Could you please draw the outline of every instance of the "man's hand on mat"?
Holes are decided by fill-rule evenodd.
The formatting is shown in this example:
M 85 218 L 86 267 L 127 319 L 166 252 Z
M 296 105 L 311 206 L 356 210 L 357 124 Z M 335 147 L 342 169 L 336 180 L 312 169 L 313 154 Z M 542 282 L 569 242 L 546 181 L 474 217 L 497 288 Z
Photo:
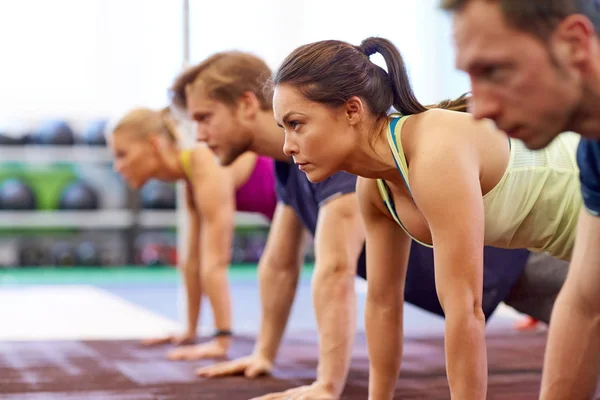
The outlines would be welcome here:
M 323 385 L 317 382 L 316 382 L 308 386 L 303 386 L 291 389 L 284 392 L 274 393 L 254 398 L 250 400 L 325 400 L 335 400 L 339 398 Z
M 195 360 L 209 358 L 219 358 L 227 356 L 228 346 L 224 346 L 221 342 L 214 340 L 209 342 L 201 344 L 189 346 L 185 346 L 172 350 L 167 354 L 167 358 L 171 360 Z
M 253 378 L 270 373 L 273 367 L 273 363 L 264 357 L 256 355 L 252 355 L 231 361 L 221 363 L 197 369 L 196 374 L 203 377 L 210 377 L 208 378 L 243 374 L 248 378 Z
M 196 333 L 185 333 L 183 334 L 174 334 L 158 338 L 154 338 L 146 339 L 142 340 L 142 344 L 146 346 L 151 346 L 165 344 L 169 343 L 176 345 L 181 345 L 194 343 L 196 339 Z

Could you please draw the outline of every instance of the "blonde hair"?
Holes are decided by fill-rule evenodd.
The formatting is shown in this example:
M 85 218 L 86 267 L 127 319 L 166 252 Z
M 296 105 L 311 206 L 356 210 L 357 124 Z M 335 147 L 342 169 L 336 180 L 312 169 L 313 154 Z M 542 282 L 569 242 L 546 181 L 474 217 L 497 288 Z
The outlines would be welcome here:
M 173 142 L 178 143 L 180 139 L 174 119 L 168 107 L 158 110 L 143 107 L 139 107 L 131 110 L 114 122 L 112 128 L 108 130 L 109 135 L 114 135 L 117 131 L 121 131 L 128 129 L 135 131 L 136 135 L 142 138 L 147 138 L 152 134 L 159 134 L 163 135 Z
M 263 89 L 265 85 L 271 78 L 271 70 L 263 60 L 251 54 L 237 51 L 230 51 L 215 54 L 198 64 L 186 70 L 176 78 L 170 90 L 172 104 L 181 109 L 187 109 L 187 99 L 191 91 L 199 86 L 211 98 L 231 106 L 235 105 L 238 99 L 246 92 L 251 92 L 257 97 L 263 110 L 270 110 L 272 106 L 272 95 L 266 93 Z

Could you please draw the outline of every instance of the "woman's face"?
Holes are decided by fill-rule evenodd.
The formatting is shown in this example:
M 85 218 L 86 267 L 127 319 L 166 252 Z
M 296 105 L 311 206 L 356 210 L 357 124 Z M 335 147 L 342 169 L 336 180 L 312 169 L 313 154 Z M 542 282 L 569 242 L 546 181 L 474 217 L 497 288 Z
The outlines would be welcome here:
M 115 131 L 109 142 L 115 158 L 114 163 L 114 170 L 120 174 L 126 181 L 130 187 L 137 189 L 141 187 L 149 180 L 154 177 L 158 164 L 158 158 L 156 155 L 156 151 L 151 141 L 148 137 L 142 137 L 133 132 L 126 132 L 129 128 L 125 128 L 121 130 Z
M 335 109 L 326 105 L 308 100 L 292 86 L 283 84 L 275 87 L 273 103 L 275 118 L 278 124 L 284 128 L 285 136 L 284 153 L 292 157 L 300 169 L 305 172 L 310 182 L 319 182 L 341 170 L 344 163 L 350 151 L 351 142 L 350 127 L 343 108 Z

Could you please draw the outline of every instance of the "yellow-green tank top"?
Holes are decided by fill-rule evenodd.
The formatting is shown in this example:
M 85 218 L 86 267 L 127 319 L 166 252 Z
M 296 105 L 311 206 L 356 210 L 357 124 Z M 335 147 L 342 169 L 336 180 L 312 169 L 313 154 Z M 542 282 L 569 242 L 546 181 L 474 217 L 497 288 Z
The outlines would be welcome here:
M 188 180 L 192 180 L 192 164 L 191 166 L 192 161 L 191 159 L 193 150 L 190 149 L 180 150 L 179 156 L 181 165 Z
M 579 171 L 576 160 L 576 151 L 580 136 L 569 131 L 560 135 L 548 146 L 543 150 L 533 151 L 526 148 L 521 141 L 509 139 L 510 151 L 510 159 L 505 172 L 498 184 L 483 197 L 485 220 L 485 245 L 503 248 L 525 248 L 537 252 L 546 252 L 558 258 L 566 260 L 570 259 L 575 239 L 576 226 L 582 201 L 579 185 Z M 391 118 L 387 133 L 388 142 L 398 169 L 410 193 L 408 168 L 401 140 L 401 128 L 409 116 Z M 417 242 L 428 247 L 433 245 L 417 241 L 403 225 L 397 215 L 389 189 L 384 180 L 377 180 L 380 194 L 388 210 L 396 222 Z

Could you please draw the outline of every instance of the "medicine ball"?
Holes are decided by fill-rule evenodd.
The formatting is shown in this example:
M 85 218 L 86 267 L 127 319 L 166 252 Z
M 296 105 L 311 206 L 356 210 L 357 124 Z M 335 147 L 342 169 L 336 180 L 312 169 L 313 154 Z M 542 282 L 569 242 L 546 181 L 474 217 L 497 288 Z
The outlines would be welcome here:
M 77 260 L 75 251 L 74 247 L 71 243 L 67 242 L 57 242 L 52 245 L 51 249 L 52 261 L 55 266 L 75 266 Z
M 83 181 L 79 180 L 68 185 L 62 192 L 59 203 L 59 209 L 64 210 L 94 210 L 99 208 L 99 197 L 97 191 L 90 185 Z
M 142 187 L 140 192 L 142 207 L 146 209 L 175 209 L 176 205 L 176 193 L 175 186 L 170 183 L 163 182 L 156 180 L 152 180 Z
M 88 241 L 84 241 L 77 246 L 76 251 L 76 255 L 77 265 L 82 266 L 101 266 L 102 264 L 100 253 L 97 247 L 94 243 Z
M 15 145 L 22 145 L 26 144 L 28 139 L 26 134 L 21 133 L 17 134 L 16 133 L 0 132 L 0 145 L 6 146 Z
M 0 185 L 0 209 L 9 210 L 35 210 L 37 202 L 35 194 L 31 188 L 23 181 L 17 178 L 9 178 Z
M 81 138 L 84 143 L 91 146 L 105 146 L 106 142 L 105 133 L 107 124 L 107 120 L 95 120 L 88 123 L 82 134 Z
M 67 122 L 62 120 L 52 120 L 44 123 L 35 131 L 31 139 L 34 144 L 45 145 L 58 145 L 56 146 L 73 145 L 75 142 L 75 136 L 73 130 Z
M 32 240 L 24 240 L 19 244 L 18 251 L 19 265 L 24 267 L 28 267 L 39 266 L 47 265 L 47 256 L 45 248 L 38 243 L 36 243 Z

